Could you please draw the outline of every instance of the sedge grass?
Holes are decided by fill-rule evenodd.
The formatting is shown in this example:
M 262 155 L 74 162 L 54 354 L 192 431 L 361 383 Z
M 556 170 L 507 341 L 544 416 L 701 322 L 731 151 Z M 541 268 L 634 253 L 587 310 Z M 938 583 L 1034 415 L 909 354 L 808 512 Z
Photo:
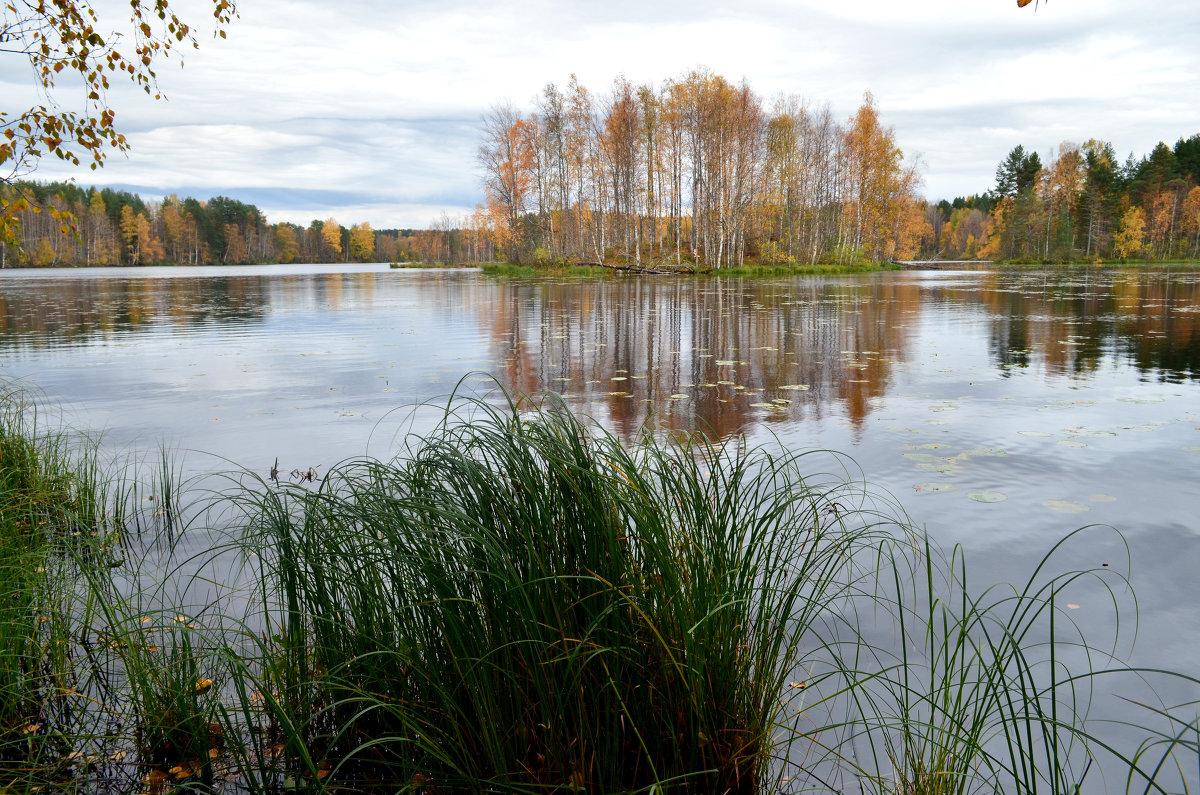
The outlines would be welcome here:
M 17 596 L 0 605 L 0 789 L 17 792 L 58 783 L 107 793 L 171 784 L 217 791 L 522 792 L 677 792 L 1068 793 L 1100 781 L 1106 791 L 1194 792 L 1200 749 L 1195 703 L 1163 703 L 1145 686 L 1167 680 L 1196 695 L 1197 680 L 1167 671 L 1132 670 L 1117 662 L 1117 640 L 1092 638 L 1071 624 L 1064 603 L 1077 588 L 1096 587 L 1113 603 L 1113 626 L 1135 609 L 1116 570 L 1059 572 L 1057 557 L 1079 534 L 1053 548 L 1024 585 L 975 592 L 959 551 L 945 555 L 904 521 L 902 511 L 866 489 L 839 459 L 730 442 L 646 437 L 629 446 L 551 400 L 544 406 L 459 400 L 393 462 L 348 461 L 311 486 L 267 483 L 251 477 L 206 495 L 204 511 L 191 506 L 169 455 L 163 455 L 144 485 L 71 458 L 61 439 L 35 433 L 13 413 L 1 421 L 0 588 Z M 1116 693 L 1137 693 L 1121 716 L 1133 745 L 1121 745 L 1092 714 Z

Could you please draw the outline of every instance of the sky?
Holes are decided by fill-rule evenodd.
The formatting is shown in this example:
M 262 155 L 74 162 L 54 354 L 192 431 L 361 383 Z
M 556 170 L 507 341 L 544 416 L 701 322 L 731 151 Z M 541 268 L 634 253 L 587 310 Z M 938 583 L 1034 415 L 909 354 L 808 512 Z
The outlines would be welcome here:
M 482 116 L 496 103 L 508 102 L 527 112 L 547 82 L 565 86 L 573 72 L 595 95 L 608 91 L 616 75 L 657 86 L 700 66 L 751 87 L 768 102 L 779 93 L 796 94 L 846 120 L 870 91 L 906 156 L 921 158 L 925 195 L 932 200 L 982 192 L 993 186 L 997 163 L 1018 143 L 1047 159 L 1063 141 L 1110 140 L 1121 159 L 1200 132 L 1200 1 L 1189 0 L 1046 0 L 1019 10 L 1014 0 L 736 0 L 492 0 L 372 1 L 244 0 L 225 40 L 211 38 L 206 0 L 174 0 L 197 31 L 200 49 L 186 52 L 184 69 L 170 62 L 158 70 L 165 101 L 155 101 L 131 86 L 116 85 L 108 99 L 133 149 L 94 172 L 45 160 L 32 176 L 133 190 L 150 199 L 173 193 L 203 199 L 222 194 L 258 205 L 271 222 L 335 218 L 346 226 L 367 220 L 374 228 L 425 228 L 445 214 L 455 219 L 483 199 L 477 157 Z M 0 93 L 7 107 L 29 95 L 30 70 L 14 56 L 0 57 Z M 94 0 L 102 15 L 119 16 L 122 1 Z

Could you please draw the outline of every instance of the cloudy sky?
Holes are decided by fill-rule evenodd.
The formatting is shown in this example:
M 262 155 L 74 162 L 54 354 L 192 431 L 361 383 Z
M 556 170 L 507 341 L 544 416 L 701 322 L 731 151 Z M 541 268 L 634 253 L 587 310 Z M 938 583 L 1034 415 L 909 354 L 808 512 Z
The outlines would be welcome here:
M 444 212 L 459 215 L 482 198 L 475 159 L 481 115 L 498 100 L 529 110 L 546 82 L 564 85 L 572 72 L 594 93 L 604 93 L 619 72 L 633 82 L 656 84 L 702 65 L 736 82 L 744 77 L 763 98 L 794 92 L 847 118 L 870 90 L 904 151 L 924 161 L 925 194 L 934 199 L 979 192 L 991 187 L 997 162 L 1017 143 L 1047 155 L 1063 140 L 1108 139 L 1121 157 L 1147 154 L 1154 144 L 1200 133 L 1200 2 L 1193 0 L 1053 0 L 1019 10 L 1014 0 L 736 0 L 464 0 L 369 2 L 365 0 L 239 0 L 240 14 L 223 42 L 201 32 L 199 50 L 187 54 L 185 68 L 159 69 L 166 101 L 157 102 L 125 86 L 109 98 L 133 147 L 128 157 L 114 155 L 102 172 L 72 171 L 46 162 L 35 177 L 117 186 L 151 197 L 174 192 L 203 199 L 222 194 L 257 204 L 273 222 L 335 217 L 345 225 L 366 220 L 376 228 L 424 227 Z M 16 97 L 29 74 L 10 58 L 0 65 L 0 96 Z M 204 0 L 175 0 L 197 23 L 205 20 Z

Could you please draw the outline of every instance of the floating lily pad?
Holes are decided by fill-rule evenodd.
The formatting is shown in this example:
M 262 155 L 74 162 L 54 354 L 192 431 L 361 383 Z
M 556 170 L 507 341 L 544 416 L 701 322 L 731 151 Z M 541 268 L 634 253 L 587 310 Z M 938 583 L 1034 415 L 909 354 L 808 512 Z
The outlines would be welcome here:
M 682 400 L 687 399 L 690 395 L 679 393 L 670 395 L 670 399 L 675 400 Z
M 956 491 L 959 487 L 955 484 L 944 482 L 928 482 L 914 485 L 913 489 L 917 492 L 927 492 L 932 493 Z
M 778 409 L 779 407 L 771 403 L 761 402 L 750 403 L 751 407 L 763 408 L 768 409 Z
M 1200 454 L 1200 447 L 1194 446 L 1185 446 L 1180 449 L 1186 452 L 1197 454 Z
M 1118 399 L 1118 401 L 1127 403 L 1140 404 L 1156 404 L 1163 403 L 1165 399 L 1159 398 L 1137 398 L 1123 397 Z
M 916 468 L 923 471 L 929 471 L 944 474 L 953 474 L 957 473 L 958 469 L 953 463 L 944 461 L 940 463 L 924 462 L 916 464 Z
M 977 457 L 999 457 L 1008 455 L 1007 451 L 1000 448 L 982 446 L 978 446 L 964 451 L 954 457 L 958 460 L 963 461 L 967 461 Z
M 1059 440 L 1057 443 L 1059 446 L 1077 448 L 1087 447 L 1087 443 L 1076 440 L 1066 439 L 1068 440 Z
M 609 380 L 616 381 L 623 381 L 628 380 L 627 377 L 621 376 L 617 376 L 612 378 Z
M 1005 493 L 987 490 L 977 490 L 969 492 L 967 496 L 972 500 L 983 503 L 996 503 L 1005 501 L 1008 497 Z
M 1101 493 L 1099 494 L 1094 494 L 1089 497 L 1089 501 L 1100 503 L 1108 503 L 1117 501 L 1117 497 L 1110 495 Z
M 782 390 L 795 391 L 804 391 L 809 389 L 809 386 L 805 384 L 792 384 L 788 385 L 783 385 L 778 388 Z
M 1125 426 L 1125 430 L 1142 433 L 1160 431 L 1168 424 L 1164 422 L 1158 422 L 1156 423 L 1150 423 L 1133 426 Z
M 1063 513 L 1082 513 L 1090 510 L 1089 506 L 1077 502 L 1066 500 L 1045 500 L 1042 505 L 1052 510 Z
M 914 461 L 930 463 L 946 462 L 946 457 L 925 453 L 903 453 L 904 457 Z

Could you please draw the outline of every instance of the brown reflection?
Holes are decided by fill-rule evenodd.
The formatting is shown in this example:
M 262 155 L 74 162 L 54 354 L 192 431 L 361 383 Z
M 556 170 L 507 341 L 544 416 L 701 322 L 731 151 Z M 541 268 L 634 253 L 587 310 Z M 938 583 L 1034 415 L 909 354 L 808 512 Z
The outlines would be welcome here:
M 1110 359 L 1122 358 L 1146 377 L 1165 381 L 1200 380 L 1200 273 L 1129 269 L 1111 272 L 1082 272 L 1048 278 L 1043 274 L 987 274 L 980 289 L 958 299 L 979 302 L 989 310 L 992 328 L 990 344 L 992 357 L 1002 369 L 1039 365 L 1051 377 L 1088 377 Z
M 215 278 L 121 278 L 38 280 L 6 283 L 0 294 L 0 345 L 7 348 L 44 347 L 85 342 L 92 338 L 103 338 L 115 332 L 131 331 L 157 324 L 190 327 L 215 324 L 230 325 L 261 321 L 270 302 L 268 276 L 231 276 Z
M 472 307 L 491 342 L 492 369 L 508 387 L 527 393 L 551 390 L 569 395 L 572 403 L 628 439 L 649 421 L 656 429 L 688 432 L 699 429 L 716 438 L 725 438 L 753 422 L 791 422 L 808 417 L 822 418 L 835 403 L 857 429 L 871 410 L 870 398 L 882 396 L 890 382 L 893 364 L 906 358 L 921 293 L 916 285 L 896 280 L 845 282 L 632 278 L 590 283 L 515 283 L 487 293 L 490 305 Z

